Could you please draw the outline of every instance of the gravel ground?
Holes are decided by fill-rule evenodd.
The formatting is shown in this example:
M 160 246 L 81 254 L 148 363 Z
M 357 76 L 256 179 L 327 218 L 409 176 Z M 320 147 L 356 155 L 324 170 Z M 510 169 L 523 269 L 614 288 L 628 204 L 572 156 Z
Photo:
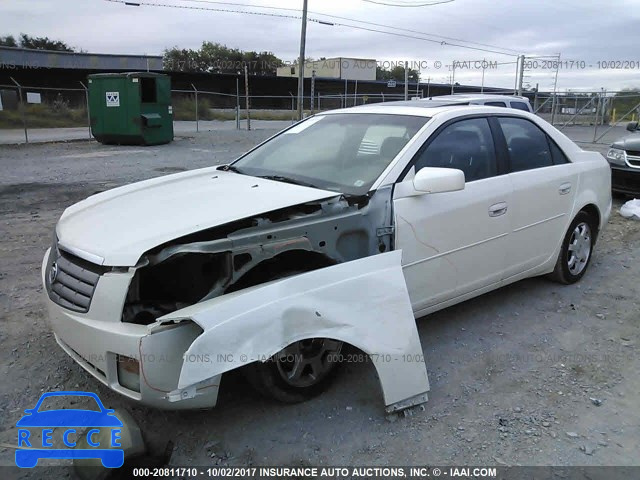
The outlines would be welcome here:
M 86 140 L 89 135 L 88 127 L 53 128 L 28 128 L 28 135 L 29 143 L 61 142 L 65 141 Z M 193 121 L 174 121 L 174 132 L 176 136 L 197 134 L 196 132 L 216 131 L 225 130 L 236 130 L 236 121 L 200 121 L 198 125 Z M 25 143 L 24 129 L 0 129 L 0 145 L 4 144 L 8 145 Z M 291 125 L 292 121 L 251 120 L 251 130 L 257 130 L 282 129 Z M 241 120 L 241 129 L 246 129 L 246 121 Z
M 82 142 L 0 147 L 0 323 L 0 362 L 4 379 L 0 386 L 0 465 L 12 465 L 17 435 L 15 423 L 44 390 L 85 390 L 97 392 L 107 407 L 127 409 L 138 421 L 152 448 L 161 448 L 168 439 L 175 443 L 172 465 L 385 465 L 390 464 L 469 465 L 640 465 L 640 358 L 638 341 L 640 294 L 640 223 L 623 219 L 617 212 L 623 200 L 616 198 L 614 215 L 599 241 L 589 272 L 577 286 L 561 286 L 540 278 L 526 280 L 418 320 L 418 325 L 432 388 L 429 403 L 404 415 L 386 417 L 375 371 L 370 363 L 346 364 L 334 385 L 323 396 L 303 404 L 285 406 L 262 400 L 236 373 L 224 376 L 218 407 L 209 411 L 168 412 L 142 408 L 109 391 L 87 374 L 57 347 L 46 321 L 39 276 L 42 255 L 51 242 L 53 227 L 65 207 L 95 192 L 147 178 L 228 161 L 274 132 L 267 129 L 254 132 L 222 131 L 197 135 L 160 147 L 106 147 L 93 142 Z M 39 478 L 48 470 L 13 471 L 11 476 Z

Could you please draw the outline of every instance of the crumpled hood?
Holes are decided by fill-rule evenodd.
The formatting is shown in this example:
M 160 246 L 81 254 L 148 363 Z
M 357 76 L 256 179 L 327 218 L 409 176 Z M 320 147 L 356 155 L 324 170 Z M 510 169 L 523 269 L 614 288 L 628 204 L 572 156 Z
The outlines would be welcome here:
M 59 221 L 56 230 L 60 245 L 89 260 L 109 266 L 134 266 L 144 252 L 173 239 L 192 233 L 241 219 L 286 207 L 336 196 L 334 192 L 279 182 L 218 170 L 216 166 L 148 180 L 121 187 L 94 195 L 66 209 Z
M 630 151 L 640 151 L 640 133 L 635 133 L 630 135 L 629 135 L 618 140 L 612 144 L 612 146 L 618 148 Z

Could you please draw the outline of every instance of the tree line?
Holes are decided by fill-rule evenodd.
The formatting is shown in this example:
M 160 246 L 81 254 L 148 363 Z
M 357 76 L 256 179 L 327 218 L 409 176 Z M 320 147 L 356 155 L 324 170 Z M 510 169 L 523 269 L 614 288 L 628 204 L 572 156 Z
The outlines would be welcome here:
M 235 48 L 230 48 L 219 43 L 205 41 L 199 49 L 187 49 L 176 47 L 165 49 L 163 53 L 163 67 L 169 71 L 212 73 L 234 73 L 243 72 L 245 64 L 251 75 L 264 75 L 275 76 L 278 68 L 288 64 L 272 52 L 266 51 L 259 52 L 253 51 L 245 51 Z M 84 52 L 75 48 L 60 40 L 56 40 L 45 37 L 37 37 L 22 33 L 17 38 L 12 35 L 0 36 L 0 46 L 17 47 L 29 49 L 69 52 Z M 405 75 L 403 66 L 396 66 L 391 69 L 378 66 L 376 70 L 376 79 L 385 81 L 392 80 L 404 82 Z M 409 68 L 409 79 L 412 83 L 419 79 L 419 71 Z M 297 60 L 287 63 L 295 66 Z M 311 63 L 312 57 L 305 60 Z M 318 60 L 325 60 L 324 56 Z
M 36 37 L 21 33 L 17 39 L 12 35 L 0 36 L 0 46 L 17 47 L 29 49 L 58 51 L 67 52 L 73 52 L 77 51 L 76 49 L 59 40 L 53 40 L 46 37 Z

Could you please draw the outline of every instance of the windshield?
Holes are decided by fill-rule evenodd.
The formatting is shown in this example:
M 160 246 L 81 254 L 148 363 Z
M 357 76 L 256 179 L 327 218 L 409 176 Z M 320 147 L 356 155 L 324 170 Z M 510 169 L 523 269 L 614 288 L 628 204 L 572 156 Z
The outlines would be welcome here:
M 356 195 L 365 194 L 388 165 L 416 133 L 428 122 L 429 118 L 405 115 L 343 113 L 341 114 L 318 115 L 298 124 L 252 151 L 234 163 L 231 169 L 239 173 L 295 183 Z

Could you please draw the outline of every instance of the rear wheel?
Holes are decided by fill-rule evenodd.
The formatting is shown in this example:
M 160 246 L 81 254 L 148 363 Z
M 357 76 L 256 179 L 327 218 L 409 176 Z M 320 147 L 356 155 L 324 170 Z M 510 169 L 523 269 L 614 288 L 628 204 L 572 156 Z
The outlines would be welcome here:
M 325 338 L 314 338 L 296 342 L 283 349 L 264 363 L 256 363 L 249 365 L 245 368 L 245 375 L 249 382 L 257 391 L 266 396 L 285 403 L 298 403 L 309 399 L 322 393 L 333 381 L 339 362 L 339 356 L 343 343 L 339 341 Z
M 591 259 L 596 236 L 596 230 L 597 226 L 594 217 L 583 211 L 577 215 L 566 233 L 554 271 L 551 275 L 552 279 L 564 284 L 571 284 L 580 280 L 586 271 Z

